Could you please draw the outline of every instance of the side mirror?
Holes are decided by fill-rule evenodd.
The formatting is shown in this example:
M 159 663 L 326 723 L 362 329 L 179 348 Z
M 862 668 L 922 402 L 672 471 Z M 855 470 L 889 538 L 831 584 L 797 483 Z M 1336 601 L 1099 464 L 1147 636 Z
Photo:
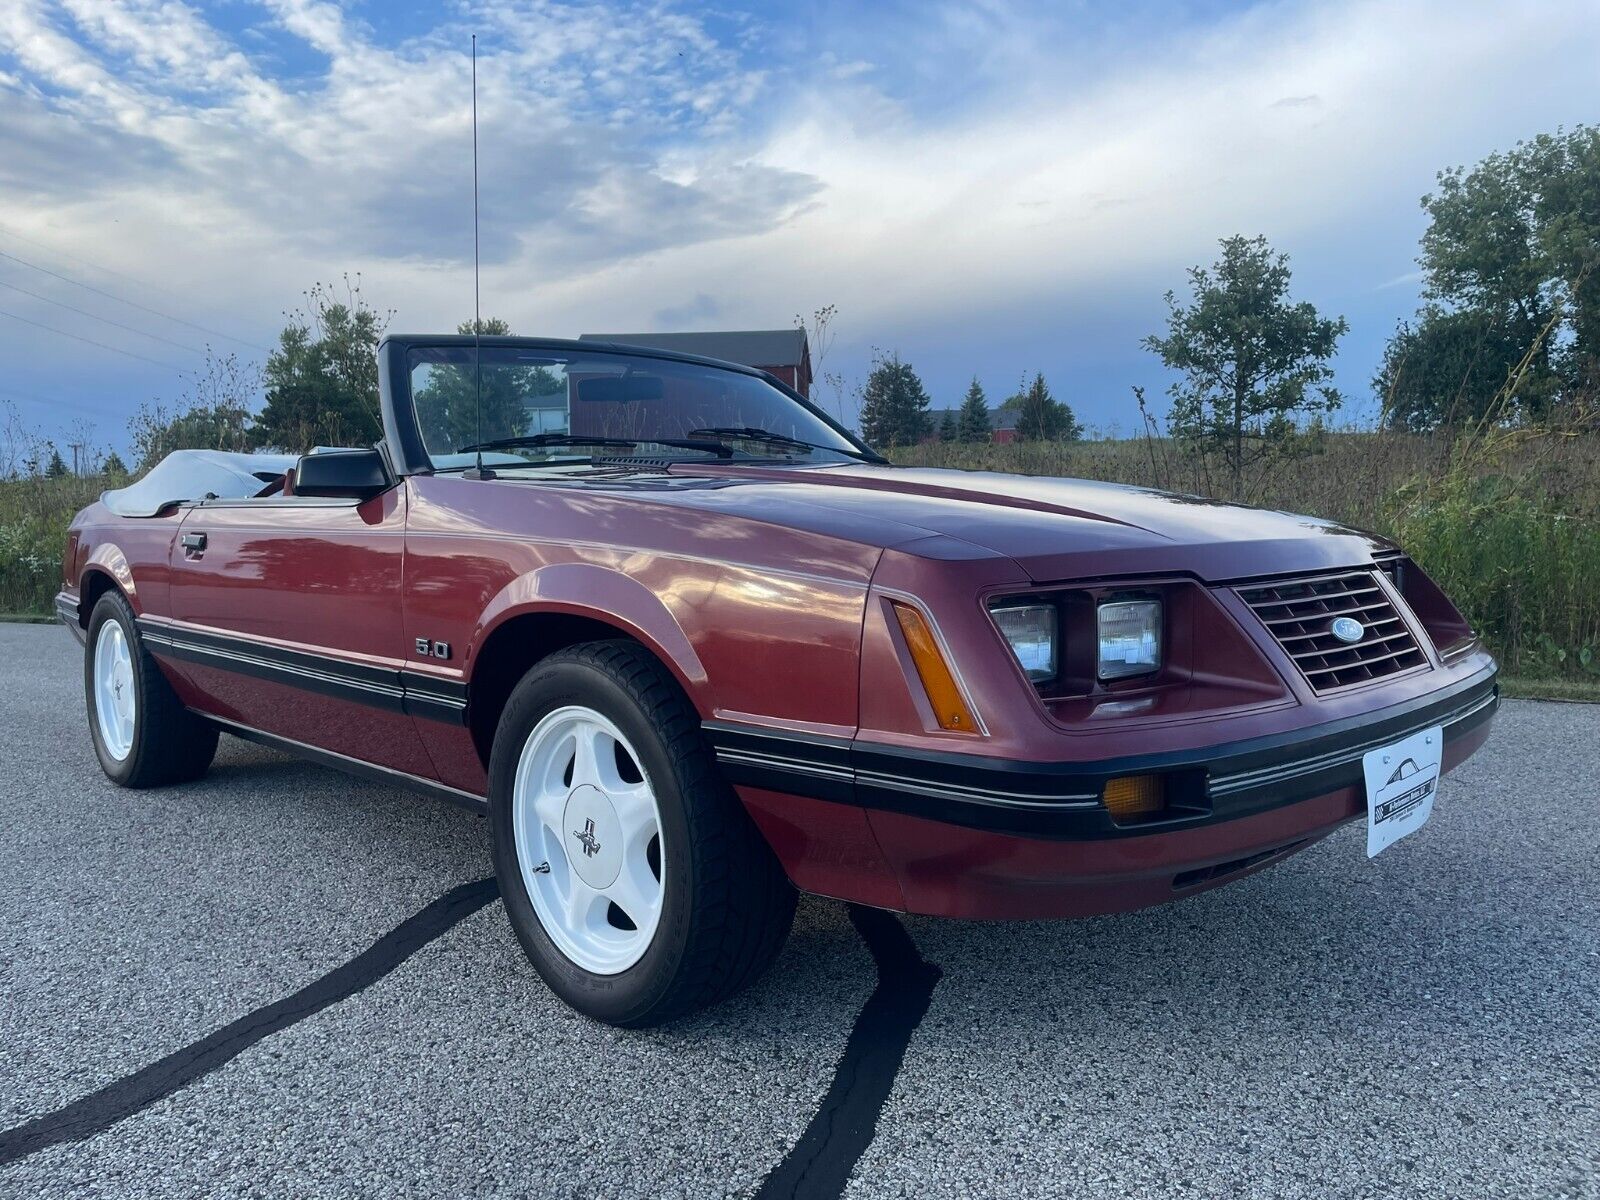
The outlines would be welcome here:
M 393 483 L 382 455 L 375 449 L 349 449 L 303 455 L 298 461 L 294 489 L 296 495 L 365 500 L 388 489 Z

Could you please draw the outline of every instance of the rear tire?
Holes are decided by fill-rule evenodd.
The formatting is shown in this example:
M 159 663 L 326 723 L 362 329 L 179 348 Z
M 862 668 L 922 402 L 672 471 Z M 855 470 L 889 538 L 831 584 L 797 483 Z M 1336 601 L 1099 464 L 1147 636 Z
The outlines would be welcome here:
M 554 992 L 577 1011 L 608 1024 L 635 1028 L 656 1025 L 728 997 L 756 979 L 773 961 L 791 925 L 797 896 L 779 864 L 719 771 L 693 708 L 663 665 L 636 643 L 621 640 L 590 643 L 558 651 L 532 668 L 511 694 L 498 725 L 490 762 L 490 798 L 495 867 L 511 925 L 531 962 Z
M 121 787 L 142 788 L 188 782 L 206 773 L 218 744 L 218 728 L 185 708 L 143 643 L 132 609 L 121 593 L 112 589 L 99 598 L 91 614 L 85 646 L 85 689 L 88 720 L 97 756 L 106 776 Z

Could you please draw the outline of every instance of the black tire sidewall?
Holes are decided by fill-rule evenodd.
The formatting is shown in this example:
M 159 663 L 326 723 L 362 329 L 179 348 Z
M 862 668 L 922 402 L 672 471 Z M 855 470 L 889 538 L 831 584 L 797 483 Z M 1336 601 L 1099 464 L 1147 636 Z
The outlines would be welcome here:
M 137 769 L 146 720 L 145 703 L 144 658 L 134 617 L 126 601 L 116 591 L 109 591 L 100 598 L 92 611 L 86 634 L 84 673 L 86 707 L 93 745 L 103 771 L 115 783 L 126 786 Z M 98 718 L 95 683 L 95 674 L 98 640 L 104 625 L 112 620 L 120 625 L 128 648 L 133 677 L 132 684 L 135 701 L 133 730 L 128 755 L 119 761 L 104 745 Z
M 495 737 L 490 769 L 490 806 L 495 865 L 504 903 L 519 941 L 547 984 L 570 1006 L 603 1020 L 623 1025 L 642 1016 L 658 1003 L 671 986 L 688 945 L 695 879 L 687 802 L 675 762 L 633 691 L 582 658 L 563 658 L 537 666 L 514 691 L 502 715 Z M 515 775 L 523 748 L 539 720 L 556 709 L 575 705 L 593 709 L 611 720 L 629 741 L 654 792 L 660 817 L 665 884 L 661 917 L 650 947 L 636 964 L 615 975 L 596 975 L 567 958 L 546 933 L 529 897 L 516 851 L 512 797 Z

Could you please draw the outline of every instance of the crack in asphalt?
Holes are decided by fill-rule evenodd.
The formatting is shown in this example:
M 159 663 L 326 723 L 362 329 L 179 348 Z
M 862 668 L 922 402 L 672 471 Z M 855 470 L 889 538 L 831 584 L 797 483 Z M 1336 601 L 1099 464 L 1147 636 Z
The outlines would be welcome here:
M 379 938 L 365 951 L 291 995 L 256 1010 L 157 1061 L 51 1113 L 45 1114 L 0 1133 L 0 1164 L 11 1163 L 58 1144 L 81 1141 L 162 1100 L 217 1069 L 267 1037 L 353 995 L 388 975 L 415 953 L 497 898 L 499 889 L 493 877 L 458 885 Z
M 757 1200 L 830 1200 L 841 1195 L 853 1168 L 873 1141 L 880 1118 L 914 1032 L 925 1015 L 942 971 L 922 958 L 911 936 L 892 913 L 850 904 L 849 916 L 872 954 L 879 981 L 858 1016 L 823 1102 L 800 1138 L 754 1194 Z
M 806 1130 L 756 1191 L 757 1200 L 818 1200 L 840 1196 L 856 1163 L 870 1145 L 913 1034 L 926 1013 L 942 970 L 923 959 L 910 935 L 893 913 L 849 904 L 849 917 L 873 957 L 879 979 L 854 1024 L 828 1090 Z M 291 995 L 256 1010 L 145 1067 L 56 1110 L 0 1133 L 0 1165 L 12 1163 L 52 1146 L 85 1140 L 196 1082 L 271 1035 L 352 996 L 391 973 L 413 955 L 500 896 L 496 880 L 489 878 L 458 885 L 379 938 L 366 950 Z

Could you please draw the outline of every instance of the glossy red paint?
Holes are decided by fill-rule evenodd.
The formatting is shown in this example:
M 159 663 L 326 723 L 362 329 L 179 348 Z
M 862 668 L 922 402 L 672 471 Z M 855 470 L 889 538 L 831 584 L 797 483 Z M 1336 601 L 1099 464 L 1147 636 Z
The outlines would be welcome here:
M 811 893 L 902 912 L 908 908 L 897 875 L 885 857 L 865 811 L 859 807 L 776 793 L 756 788 L 738 788 L 739 795 L 796 886 Z
M 1355 787 L 1257 800 L 1235 817 L 1222 808 L 1188 827 L 1101 830 L 1105 836 L 1021 832 L 1005 823 L 1017 811 L 1104 821 L 1093 795 L 1095 764 L 1144 763 L 1205 776 L 1210 754 L 1254 755 L 1244 773 L 1316 743 L 1468 695 L 1484 697 L 1448 748 L 1451 766 L 1482 743 L 1493 708 L 1493 664 L 1431 582 L 1373 572 L 1427 659 L 1421 668 L 1318 695 L 1233 588 L 1237 582 L 1373 566 L 1398 551 L 1385 541 L 1322 521 L 1095 483 L 857 465 L 803 467 L 697 462 L 589 479 L 529 474 L 490 480 L 415 471 L 361 504 L 288 497 L 183 504 L 153 518 L 118 517 L 98 503 L 77 516 L 61 605 L 84 623 L 96 587 L 121 587 L 154 635 L 171 640 L 159 659 L 187 705 L 205 714 L 475 797 L 483 794 L 496 679 L 531 666 L 531 651 L 564 622 L 642 643 L 669 669 L 694 706 L 748 810 L 800 888 L 885 907 L 957 916 L 1070 916 L 1140 907 L 1234 878 L 1230 873 L 1175 891 L 1174 877 L 1316 840 L 1363 810 Z M 1166 597 L 1168 662 L 1158 675 L 1056 695 L 1030 685 L 986 609 L 999 596 L 1110 595 L 1133 585 Z M 980 726 L 975 732 L 939 729 L 890 610 L 891 599 L 924 612 Z M 187 552 L 179 535 L 205 533 L 204 553 Z M 1024 785 L 1038 793 L 1019 808 L 1005 797 Z M 1089 799 L 1056 804 L 1072 787 L 1091 788 Z
M 924 914 L 974 919 L 1032 919 L 1082 917 L 1134 910 L 1180 899 L 1256 873 L 1306 848 L 1366 813 L 1365 793 L 1353 786 L 1257 814 L 1194 829 L 1102 842 L 1060 843 L 974 831 L 953 831 L 948 825 L 902 814 L 879 812 L 868 814 L 878 847 L 901 887 L 905 909 Z M 1490 729 L 1485 724 L 1448 747 L 1444 768 L 1451 771 L 1481 746 Z M 1185 885 L 1179 877 L 1221 866 L 1225 869 L 1208 879 Z M 842 898 L 877 904 L 866 896 L 829 890 Z

